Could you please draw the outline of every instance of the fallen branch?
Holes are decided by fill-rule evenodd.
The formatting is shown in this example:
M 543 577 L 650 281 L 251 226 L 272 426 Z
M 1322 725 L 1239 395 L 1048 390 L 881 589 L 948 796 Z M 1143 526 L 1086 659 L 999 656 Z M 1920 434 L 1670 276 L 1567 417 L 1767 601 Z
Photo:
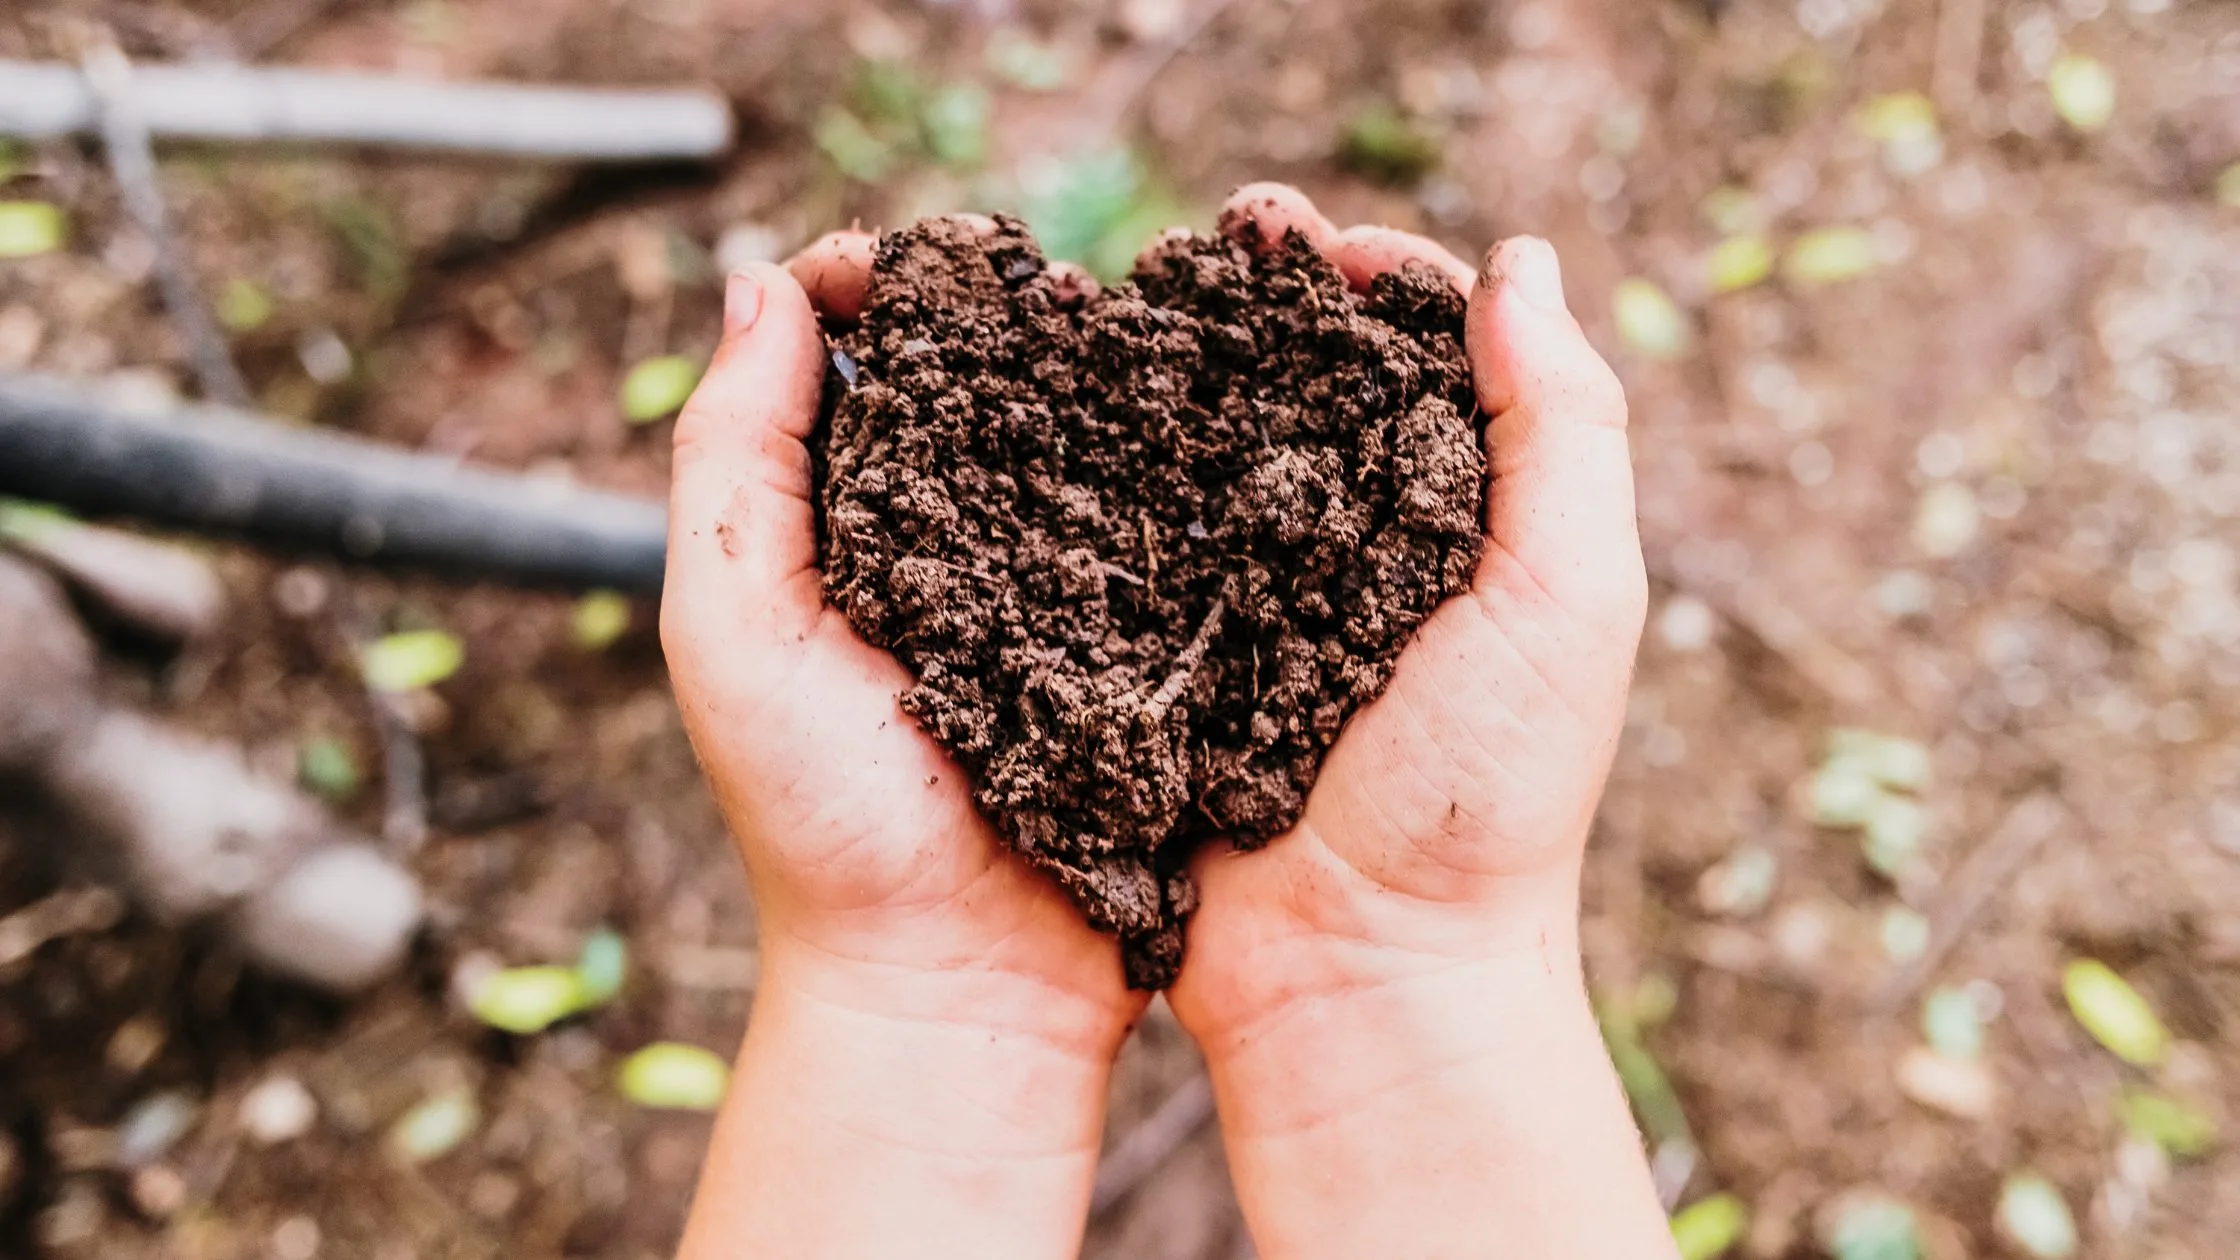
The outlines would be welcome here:
M 730 150 L 735 125 L 728 100 L 708 91 L 641 91 L 433 81 L 390 76 L 197 64 L 140 67 L 132 80 L 136 102 L 156 137 L 254 143 L 351 144 L 550 160 L 631 162 L 708 159 Z M 0 135 L 39 139 L 99 133 L 104 112 L 100 93 L 80 70 L 62 65 L 0 60 Z
M 1204 1074 L 1199 1072 L 1170 1094 L 1152 1114 L 1123 1137 L 1101 1161 L 1092 1192 L 1092 1215 L 1100 1215 L 1117 1205 L 1214 1117 L 1215 1107 L 1211 1083 Z
M 2059 831 L 2067 815 L 2054 796 L 2038 792 L 2017 802 L 1997 825 L 1989 839 L 1976 848 L 1944 886 L 1943 893 L 1929 914 L 1930 938 L 1923 952 L 1879 990 L 1872 1007 L 1876 1014 L 1890 1017 L 1909 1004 L 1951 951 L 1996 902 L 1998 893 L 2011 886 L 2015 876 L 2046 841 Z
M 107 404 L 95 392 L 51 379 L 0 374 L 0 493 L 46 501 L 87 515 L 131 517 L 153 525 L 237 537 L 266 547 L 340 557 L 353 562 L 534 586 L 652 592 L 661 588 L 667 519 L 660 503 L 463 466 L 454 460 L 392 449 L 360 439 L 288 427 L 220 406 L 187 407 L 172 415 L 146 416 Z
M 106 154 L 126 208 L 154 251 L 158 281 L 169 317 L 186 344 L 203 393 L 213 401 L 246 407 L 251 396 L 231 356 L 230 348 L 201 293 L 172 229 L 158 178 L 147 121 L 138 104 L 132 64 L 111 44 L 91 50 L 85 60 L 85 80 L 92 88 L 100 108 L 100 129 Z

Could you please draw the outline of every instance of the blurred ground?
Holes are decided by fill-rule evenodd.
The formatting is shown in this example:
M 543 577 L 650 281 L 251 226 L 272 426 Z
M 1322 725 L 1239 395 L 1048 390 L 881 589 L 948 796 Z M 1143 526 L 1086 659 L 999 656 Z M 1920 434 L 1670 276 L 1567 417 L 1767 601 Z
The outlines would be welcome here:
M 1113 0 L 1109 3 L 648 0 L 18 0 L 0 23 L 0 56 L 74 57 L 98 22 L 145 60 L 190 55 L 251 31 L 272 61 L 596 83 L 713 82 L 740 104 L 747 138 L 722 170 L 584 174 L 320 153 L 171 152 L 164 182 L 207 288 L 270 311 L 239 323 L 235 350 L 268 411 L 406 443 L 649 493 L 663 486 L 667 424 L 625 425 L 613 399 L 630 363 L 711 348 L 724 260 L 784 254 L 831 225 L 1007 205 L 1105 267 L 1168 218 L 1197 222 L 1243 179 L 1292 179 L 1343 221 L 1383 220 L 1476 250 L 1517 230 L 1557 242 L 1576 309 L 1628 378 L 1657 603 L 1589 878 L 1590 967 L 1612 1010 L 1670 1075 L 1693 1145 L 1662 1122 L 1659 1168 L 1681 1202 L 1729 1190 L 1753 1209 L 1743 1255 L 1820 1256 L 1819 1226 L 1862 1189 L 1911 1203 L 1930 1257 L 1999 1254 L 1993 1214 L 2010 1173 L 2044 1173 L 2079 1218 L 2085 1256 L 2212 1260 L 2240 1239 L 2240 1156 L 2175 1154 L 2126 1130 L 2125 1092 L 2152 1089 L 2228 1130 L 2240 1123 L 2240 557 L 2240 208 L 2240 62 L 2240 9 L 2227 0 L 1376 0 Z M 409 976 L 347 1006 L 258 979 L 200 938 L 131 921 L 0 963 L 0 1253 L 78 1257 L 657 1257 L 671 1247 L 706 1132 L 703 1120 L 635 1109 L 608 1084 L 618 1057 L 657 1037 L 732 1050 L 753 995 L 753 917 L 667 696 L 649 608 L 604 652 L 576 645 L 566 599 L 365 578 L 351 586 L 384 627 L 444 626 L 468 645 L 427 724 L 436 833 L 418 858 L 438 919 Z M 60 145 L 33 151 L 0 193 L 67 207 L 69 248 L 0 266 L 0 368 L 128 377 L 139 395 L 185 390 L 189 374 L 96 152 Z M 286 767 L 304 740 L 336 736 L 372 767 L 377 742 L 348 650 L 303 611 L 317 576 L 231 551 L 217 555 L 237 609 L 223 642 L 164 665 L 117 664 L 110 685 Z M 1857 833 L 1814 826 L 1807 784 L 1836 725 L 1904 735 L 1931 751 L 1925 831 L 1895 880 L 1868 868 Z M 632 944 L 631 984 L 615 1005 L 552 1033 L 515 1039 L 476 1024 L 450 992 L 461 968 L 564 960 L 603 922 Z M 1095 1225 L 1087 1255 L 1190 1259 L 1247 1255 L 1212 1134 L 1202 1133 Z M 2063 1008 L 2062 967 L 2080 956 L 2110 963 L 2149 999 L 2178 1039 L 2160 1068 L 2125 1067 Z M 1196 1070 L 1184 1039 L 1156 1015 L 1122 1063 L 1114 1130 L 1125 1132 Z M 381 1135 L 415 1101 L 465 1088 L 480 1114 L 456 1150 L 415 1168 L 388 1156 Z M 22 821 L 0 850 L 0 921 L 58 886 L 42 860 L 70 838 Z M 244 1097 L 279 1076 L 307 1085 L 319 1111 L 309 1134 L 266 1146 L 244 1132 Z M 1924 1066 L 1922 1003 L 1931 990 L 1956 994 L 1983 1025 L 1980 1056 Z M 2078 53 L 2116 84 L 2104 130 L 2064 122 L 2046 80 L 2076 88 Z M 189 1124 L 149 1154 L 150 1105 Z M 1751 241 L 1790 261 L 1761 278 Z M 375 829 L 378 790 L 348 808 Z

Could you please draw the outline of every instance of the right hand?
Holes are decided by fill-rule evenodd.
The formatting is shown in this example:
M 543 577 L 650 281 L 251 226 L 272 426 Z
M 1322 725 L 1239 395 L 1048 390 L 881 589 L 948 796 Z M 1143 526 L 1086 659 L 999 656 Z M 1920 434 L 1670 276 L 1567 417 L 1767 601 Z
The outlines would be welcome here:
M 1249 239 L 1274 240 L 1296 229 L 1324 251 L 1357 288 L 1411 260 L 1439 268 L 1468 295 L 1466 345 L 1484 415 L 1490 476 L 1484 554 L 1470 590 L 1437 609 L 1402 652 L 1386 692 L 1354 715 L 1329 753 L 1298 824 L 1259 852 L 1208 851 L 1195 866 L 1202 894 L 1181 977 L 1170 995 L 1176 1013 L 1215 1059 L 1310 1005 L 1355 992 L 1403 985 L 1425 972 L 1512 954 L 1548 954 L 1550 967 L 1575 967 L 1577 894 L 1584 843 L 1618 739 L 1647 599 L 1621 387 L 1567 310 L 1557 258 L 1547 242 L 1525 236 L 1502 242 L 1473 270 L 1427 239 L 1375 226 L 1338 231 L 1294 188 L 1262 184 L 1239 190 L 1224 216 L 1224 227 Z

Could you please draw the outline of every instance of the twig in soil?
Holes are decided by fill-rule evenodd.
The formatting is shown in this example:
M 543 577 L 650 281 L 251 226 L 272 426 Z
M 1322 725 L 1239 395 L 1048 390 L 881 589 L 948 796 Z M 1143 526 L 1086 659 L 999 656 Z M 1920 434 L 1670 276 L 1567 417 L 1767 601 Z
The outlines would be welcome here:
M 666 511 L 656 502 L 463 466 L 456 460 L 398 450 L 360 439 L 293 428 L 222 407 L 188 407 L 152 417 L 112 405 L 91 389 L 46 378 L 0 374 L 0 493 L 49 502 L 89 516 L 125 516 L 160 526 L 241 538 L 272 549 L 341 557 L 353 562 L 548 587 L 654 592 L 661 587 L 666 536 Z
M 222 38 L 223 50 L 245 61 L 255 60 L 282 44 L 336 7 L 341 0 L 263 0 L 226 23 Z
M 201 388 L 209 399 L 238 407 L 249 404 L 249 391 L 231 357 L 229 346 L 199 290 L 170 223 L 155 164 L 147 120 L 138 99 L 133 66 L 112 42 L 95 46 L 85 57 L 85 79 L 99 102 L 99 126 L 110 167 L 128 211 L 155 252 L 157 276 L 169 316 L 187 346 Z
M 1151 723 L 1160 721 L 1186 688 L 1202 662 L 1220 628 L 1226 608 L 1226 599 L 1217 599 L 1191 641 L 1177 657 L 1174 670 L 1147 702 L 1145 712 Z
M 1930 913 L 1930 933 L 1927 947 L 1908 967 L 1891 978 L 1877 994 L 1872 1007 L 1874 1014 L 1887 1018 L 1907 1006 L 1957 943 L 1997 901 L 1997 896 L 2045 842 L 2060 829 L 2067 815 L 2053 795 L 2041 792 L 2027 796 L 2010 808 L 1988 839 L 1971 854 L 1952 878 L 1946 881 L 1942 895 Z
M 1722 580 L 1686 570 L 1667 549 L 1653 546 L 1645 548 L 1649 574 L 1662 583 L 1696 596 L 1790 667 L 1795 674 L 1830 699 L 1850 709 L 1872 708 L 1883 696 L 1883 690 L 1871 670 L 1832 643 L 1767 588 L 1748 579 Z
M 1976 103 L 1984 42 L 1985 0 L 1940 0 L 1936 24 L 1932 87 L 1937 103 L 1951 119 L 1964 119 Z
M 1102 1215 L 1123 1200 L 1214 1117 L 1213 1090 L 1205 1074 L 1199 1073 L 1171 1093 L 1152 1114 L 1119 1140 L 1101 1162 L 1092 1193 L 1092 1215 Z
M 1146 51 L 1142 64 L 1119 98 L 1110 118 L 1115 127 L 1133 114 L 1168 67 L 1200 37 L 1237 0 L 1202 0 L 1196 12 L 1187 18 L 1165 41 Z
M 382 838 L 394 854 L 410 855 L 424 843 L 428 832 L 428 808 L 425 778 L 425 755 L 401 696 L 366 685 L 364 689 L 382 750 L 384 799 Z M 372 627 L 348 587 L 337 573 L 326 574 L 336 594 L 336 621 L 354 667 L 374 638 Z
M 0 967 L 7 967 L 31 955 L 48 942 L 68 936 L 107 931 L 121 921 L 127 909 L 123 900 L 115 891 L 102 886 L 58 891 L 0 919 Z
M 154 136 L 226 142 L 363 145 L 559 161 L 650 162 L 711 159 L 729 151 L 735 124 L 728 99 L 709 91 L 644 91 L 447 82 L 378 75 L 245 67 L 220 63 L 139 67 L 134 76 L 134 94 Z M 100 131 L 105 110 L 89 75 L 65 65 L 0 60 L 0 134 L 40 140 Z

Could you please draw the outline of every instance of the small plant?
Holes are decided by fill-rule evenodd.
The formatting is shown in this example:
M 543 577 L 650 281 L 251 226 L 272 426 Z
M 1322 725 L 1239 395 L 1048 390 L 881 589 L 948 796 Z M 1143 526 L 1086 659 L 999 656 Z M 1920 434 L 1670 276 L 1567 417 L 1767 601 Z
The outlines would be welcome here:
M 1388 101 L 1376 101 L 1361 108 L 1348 122 L 1341 138 L 1340 155 L 1346 166 L 1372 178 L 1393 185 L 1413 184 L 1439 167 L 1443 155 L 1438 140 Z

